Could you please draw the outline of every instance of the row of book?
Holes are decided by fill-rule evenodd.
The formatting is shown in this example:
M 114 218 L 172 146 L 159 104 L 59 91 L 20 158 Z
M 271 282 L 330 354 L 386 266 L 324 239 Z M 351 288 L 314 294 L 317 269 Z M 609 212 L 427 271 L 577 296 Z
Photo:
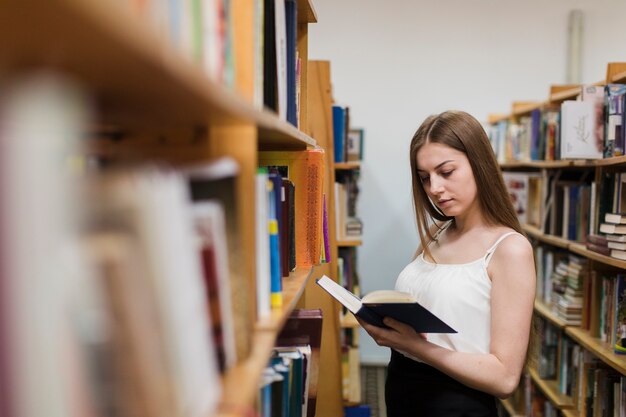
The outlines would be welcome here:
M 359 183 L 360 170 L 343 170 L 336 173 L 335 190 L 335 205 L 336 227 L 337 240 L 340 241 L 354 239 L 360 239 L 363 232 L 363 224 L 357 214 L 357 206 L 359 191 Z
M 626 209 L 626 173 L 602 172 L 598 180 L 594 181 L 589 172 L 584 170 L 578 170 L 546 172 L 542 173 L 505 171 L 503 175 L 518 217 L 522 223 L 534 226 L 544 233 L 577 242 L 586 242 L 588 236 L 602 234 L 619 234 L 621 226 L 614 223 L 620 221 L 620 213 Z
M 351 162 L 363 161 L 364 139 L 364 130 L 361 128 L 352 128 L 350 122 L 350 108 L 338 105 L 333 105 L 332 111 L 334 155 L 334 160 L 336 163 Z
M 232 88 L 235 86 L 236 63 L 235 56 L 235 8 L 240 6 L 230 0 L 127 0 L 127 4 L 134 14 L 150 22 L 162 39 L 180 54 L 201 67 L 210 79 Z M 280 117 L 297 127 L 299 122 L 300 102 L 301 60 L 297 51 L 298 30 L 298 5 L 296 0 L 254 0 L 252 13 L 254 56 L 254 102 L 258 108 L 266 107 L 276 112 Z
M 540 343 L 537 344 L 538 374 L 541 379 L 549 381 L 555 381 L 558 392 L 571 399 L 574 408 L 578 411 L 578 415 L 587 417 L 602 416 L 626 416 L 626 377 L 602 363 L 599 359 L 564 334 L 563 330 L 557 328 L 544 319 L 540 318 L 538 324 Z M 530 406 L 533 413 L 541 412 L 550 414 L 557 411 L 551 401 L 546 401 L 542 394 L 538 392 L 534 386 L 530 386 Z
M 277 339 L 276 346 L 263 373 L 260 383 L 257 405 L 258 415 L 264 417 L 314 417 L 316 412 L 317 390 L 317 380 L 320 366 L 319 359 L 323 318 L 322 311 L 318 309 L 298 309 L 293 311 Z
M 88 104 L 83 91 L 72 83 L 53 74 L 41 74 L 3 87 L 0 117 L 0 191 L 0 275 L 2 279 L 0 298 L 0 337 L 7 343 L 0 351 L 0 387 L 13 395 L 0 397 L 0 407 L 14 409 L 17 415 L 113 415 L 157 416 L 212 415 L 220 401 L 221 375 L 249 357 L 254 323 L 265 312 L 253 310 L 255 294 L 264 294 L 263 282 L 257 279 L 255 291 L 250 291 L 251 280 L 244 269 L 244 255 L 240 238 L 238 178 L 240 169 L 234 159 L 224 158 L 182 168 L 153 165 L 127 167 L 99 166 L 92 170 L 79 163 L 84 134 L 91 124 Z M 265 153 L 259 160 L 289 167 L 289 179 L 300 192 L 294 195 L 294 210 L 286 210 L 298 233 L 304 237 L 295 248 L 296 265 L 316 265 L 322 257 L 323 179 L 323 151 L 311 150 L 278 155 Z M 268 215 L 263 222 L 266 242 L 270 244 L 269 225 L 277 217 L 268 204 L 277 196 L 265 194 Z M 265 191 L 273 183 L 265 173 Z M 269 284 L 265 293 L 269 304 L 271 297 Z M 287 258 L 292 269 L 294 255 Z
M 500 121 L 490 127 L 489 134 L 492 145 L 499 162 L 570 159 L 597 159 L 624 155 L 625 131 L 621 128 L 624 124 L 624 100 L 626 96 L 626 86 L 619 84 L 611 84 L 604 86 L 584 85 L 577 100 L 567 100 L 558 105 L 549 105 L 532 110 L 529 115 L 521 116 L 515 121 L 508 119 Z
M 149 22 L 163 41 L 181 56 L 202 67 L 209 78 L 231 87 L 234 86 L 235 68 L 233 44 L 234 40 L 232 4 L 230 0 L 127 0 L 126 4 L 136 16 Z M 262 6 L 262 1 L 257 7 Z M 257 20 L 262 18 L 262 13 Z
M 557 316 L 569 325 L 580 325 L 583 313 L 584 282 L 589 274 L 589 267 L 586 259 L 561 251 L 554 251 L 540 245 L 535 247 L 535 253 L 537 276 L 536 298 L 552 308 Z
M 626 353 L 626 349 L 622 344 L 622 334 L 626 335 L 626 326 L 622 325 L 626 316 L 626 276 L 622 274 L 601 272 L 590 268 L 588 261 L 562 250 L 552 250 L 540 245 L 535 248 L 535 257 L 537 265 L 537 298 L 549 307 L 566 325 L 579 327 L 589 331 L 590 336 L 597 338 L 611 346 L 615 353 L 620 354 Z

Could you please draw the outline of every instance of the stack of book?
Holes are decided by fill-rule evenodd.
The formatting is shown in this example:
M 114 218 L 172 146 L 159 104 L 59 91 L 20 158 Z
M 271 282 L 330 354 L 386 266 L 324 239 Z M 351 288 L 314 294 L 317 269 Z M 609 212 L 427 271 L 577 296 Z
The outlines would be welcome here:
M 599 225 L 599 230 L 602 235 L 592 236 L 587 239 L 587 248 L 596 252 L 622 260 L 626 260 L 626 214 L 622 213 L 606 213 L 604 217 L 604 222 Z
M 553 308 L 558 316 L 569 325 L 580 325 L 581 321 L 583 301 L 583 279 L 586 272 L 587 261 L 574 255 L 570 255 L 567 260 L 561 261 L 557 266 L 553 274 L 553 287 L 552 296 Z

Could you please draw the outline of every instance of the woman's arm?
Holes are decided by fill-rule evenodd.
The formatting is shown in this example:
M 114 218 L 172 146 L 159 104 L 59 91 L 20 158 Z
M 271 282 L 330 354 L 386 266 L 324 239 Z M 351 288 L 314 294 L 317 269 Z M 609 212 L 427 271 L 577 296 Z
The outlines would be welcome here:
M 384 329 L 361 322 L 363 326 L 379 345 L 386 346 L 405 352 L 427 363 L 463 383 L 469 386 L 502 398 L 510 396 L 517 386 L 524 365 L 530 332 L 536 281 L 532 247 L 526 239 L 520 236 L 511 236 L 503 241 L 498 247 L 491 260 L 488 271 L 492 280 L 491 303 L 491 335 L 490 352 L 486 354 L 456 352 L 430 343 L 415 332 L 411 327 L 389 318 L 385 319 L 385 323 L 393 329 Z

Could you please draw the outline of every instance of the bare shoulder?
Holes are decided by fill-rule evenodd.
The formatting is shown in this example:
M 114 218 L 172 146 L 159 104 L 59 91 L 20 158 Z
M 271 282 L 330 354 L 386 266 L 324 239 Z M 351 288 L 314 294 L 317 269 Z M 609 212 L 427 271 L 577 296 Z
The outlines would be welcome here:
M 495 275 L 499 275 L 499 273 L 506 273 L 507 276 L 511 276 L 513 271 L 519 272 L 523 275 L 534 271 L 534 260 L 533 247 L 526 237 L 517 233 L 509 236 L 502 240 L 494 252 L 488 268 Z
M 530 256 L 532 260 L 533 251 L 533 247 L 527 238 L 519 233 L 515 233 L 503 239 L 499 244 L 494 253 L 493 258 L 494 260 L 499 258 L 508 259 L 512 257 L 526 257 Z

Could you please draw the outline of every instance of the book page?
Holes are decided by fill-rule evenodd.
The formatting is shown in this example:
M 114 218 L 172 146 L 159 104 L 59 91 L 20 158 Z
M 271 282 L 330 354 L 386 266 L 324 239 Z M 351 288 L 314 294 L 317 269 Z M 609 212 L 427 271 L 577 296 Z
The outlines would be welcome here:
M 378 303 L 413 303 L 417 301 L 412 295 L 408 293 L 391 290 L 379 290 L 366 294 L 361 301 L 363 304 Z
M 318 285 L 319 285 L 349 310 L 354 314 L 358 312 L 362 305 L 361 300 L 355 295 L 349 291 L 338 284 L 330 278 L 325 275 L 316 281 Z

